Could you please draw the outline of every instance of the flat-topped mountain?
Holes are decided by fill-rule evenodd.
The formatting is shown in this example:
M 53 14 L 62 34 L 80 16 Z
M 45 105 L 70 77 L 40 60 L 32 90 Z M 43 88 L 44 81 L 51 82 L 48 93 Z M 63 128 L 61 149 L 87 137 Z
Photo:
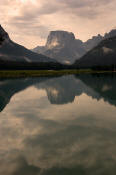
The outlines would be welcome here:
M 63 31 L 51 31 L 49 35 L 47 41 L 45 48 L 46 48 L 44 52 L 44 54 L 52 58 L 54 58 L 58 61 L 64 63 L 70 63 L 74 62 L 75 58 L 81 57 L 85 52 L 82 41 L 78 40 L 76 40 L 74 34 L 69 32 Z
M 63 47 L 67 45 L 67 46 L 71 44 L 70 43 L 74 42 L 75 38 L 74 34 L 69 32 L 63 31 L 51 31 L 48 37 L 46 45 L 46 49 L 51 49 L 57 47 Z
M 23 62 L 31 63 L 36 62 L 56 62 L 55 60 L 40 54 L 35 53 L 24 47 L 12 41 L 9 36 L 7 32 L 3 29 L 1 25 L 0 26 L 0 60 L 4 61 L 8 61 Z
M 39 47 L 39 46 L 32 50 L 38 53 L 41 53 L 52 58 L 53 58 L 62 63 L 72 63 L 77 59 L 84 55 L 85 53 L 85 49 L 81 40 L 77 40 L 72 32 L 62 31 L 51 31 L 49 35 L 45 46 L 41 47 Z

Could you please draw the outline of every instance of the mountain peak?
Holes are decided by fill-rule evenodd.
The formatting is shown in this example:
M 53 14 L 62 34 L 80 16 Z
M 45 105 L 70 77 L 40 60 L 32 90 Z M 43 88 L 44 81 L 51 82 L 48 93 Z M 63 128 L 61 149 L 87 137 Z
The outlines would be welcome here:
M 46 47 L 48 49 L 52 49 L 59 46 L 63 47 L 64 46 L 70 44 L 70 42 L 74 41 L 75 39 L 75 37 L 73 33 L 71 32 L 70 32 L 59 30 L 55 31 L 51 31 L 49 35 L 47 40 Z
M 4 42 L 9 40 L 9 36 L 7 32 L 5 31 L 1 25 L 0 26 L 0 44 L 4 43 Z

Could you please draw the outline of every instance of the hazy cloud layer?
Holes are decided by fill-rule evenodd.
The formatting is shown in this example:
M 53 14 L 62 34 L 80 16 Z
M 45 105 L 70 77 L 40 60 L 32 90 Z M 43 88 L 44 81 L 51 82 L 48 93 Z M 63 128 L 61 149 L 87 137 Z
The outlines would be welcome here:
M 115 10 L 116 2 L 115 0 L 46 0 L 7 0 L 0 0 L 0 19 L 1 23 L 6 29 L 10 34 L 10 35 L 15 41 L 20 43 L 30 48 L 35 46 L 39 44 L 43 44 L 50 30 L 66 30 L 71 31 L 75 33 L 76 37 L 85 40 L 94 35 L 98 33 L 103 33 L 111 29 L 116 26 L 115 23 L 116 17 L 115 19 L 116 14 Z

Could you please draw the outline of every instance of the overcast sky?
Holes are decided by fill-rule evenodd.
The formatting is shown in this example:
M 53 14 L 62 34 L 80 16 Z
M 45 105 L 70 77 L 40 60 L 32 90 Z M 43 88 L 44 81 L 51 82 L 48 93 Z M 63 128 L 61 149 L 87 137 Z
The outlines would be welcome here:
M 50 30 L 64 30 L 72 32 L 75 34 L 76 38 L 82 39 L 84 41 L 93 36 L 99 33 L 103 34 L 116 27 L 116 0 L 0 0 L 0 22 L 2 25 L 10 35 L 11 39 L 18 43 L 23 45 L 29 48 L 32 48 L 38 45 L 44 44 L 48 35 Z

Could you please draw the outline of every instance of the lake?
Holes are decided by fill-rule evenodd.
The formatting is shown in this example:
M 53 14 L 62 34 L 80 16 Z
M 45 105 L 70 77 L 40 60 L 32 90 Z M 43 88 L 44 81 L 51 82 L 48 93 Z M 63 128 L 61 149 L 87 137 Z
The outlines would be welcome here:
M 81 75 L 73 75 L 57 77 L 46 77 L 18 79 L 0 79 L 0 175 L 77 175 L 114 175 L 116 172 L 116 74 L 83 74 Z

